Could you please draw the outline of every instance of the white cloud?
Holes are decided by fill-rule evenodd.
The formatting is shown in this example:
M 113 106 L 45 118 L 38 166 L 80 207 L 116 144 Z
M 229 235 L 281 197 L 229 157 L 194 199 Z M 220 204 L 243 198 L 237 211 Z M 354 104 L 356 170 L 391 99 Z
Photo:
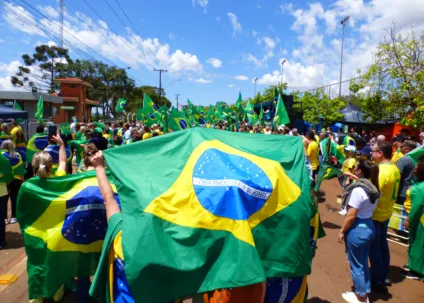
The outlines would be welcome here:
M 195 83 L 202 84 L 208 84 L 214 81 L 210 80 L 209 80 L 202 78 L 198 78 L 200 79 L 196 79 L 195 82 Z
M 124 66 L 130 66 L 135 69 L 142 65 L 150 70 L 159 66 L 166 66 L 169 72 L 201 72 L 203 67 L 197 56 L 179 49 L 172 51 L 169 44 L 160 42 L 157 38 L 144 38 L 134 33 L 128 28 L 125 34 L 118 35 L 111 31 L 107 25 L 103 22 L 93 20 L 89 17 L 79 12 L 72 14 L 72 15 L 65 11 L 64 33 L 65 47 L 68 47 L 72 56 L 78 56 L 83 51 L 105 62 L 104 56 L 112 62 L 120 63 Z M 47 37 L 39 28 L 34 28 L 23 23 L 22 20 L 36 27 L 38 22 L 56 35 L 59 34 L 59 24 L 58 20 L 46 19 L 35 19 L 31 13 L 26 11 L 21 7 L 16 7 L 8 3 L 5 4 L 6 11 L 3 16 L 9 27 L 15 30 L 36 36 Z M 51 40 L 53 34 L 49 32 L 48 35 Z M 99 57 L 95 52 L 99 53 L 104 57 Z
M 6 40 L 0 39 L 0 43 L 5 43 L 5 41 Z
M 234 79 L 241 81 L 247 81 L 249 78 L 247 76 L 243 75 L 237 75 L 239 76 L 235 76 Z
M 228 85 L 228 88 L 233 88 L 234 86 L 235 85 L 232 84 Z
M 171 40 L 175 40 L 174 34 L 171 32 L 169 34 L 169 39 Z
M 205 8 L 207 7 L 209 0 L 192 0 L 192 3 L 194 7 L 197 4 L 202 7 Z
M 227 14 L 229 18 L 233 28 L 233 33 L 234 35 L 242 31 L 242 27 L 239 21 L 238 20 L 237 16 L 233 13 L 230 12 Z
M 5 11 L 3 16 L 7 23 L 9 28 L 23 32 L 29 34 L 39 35 L 45 37 L 44 32 L 37 27 L 37 24 L 33 16 L 26 10 L 22 6 L 13 5 L 7 1 L 4 5 Z
M 55 19 L 59 18 L 59 14 L 58 9 L 56 9 L 51 6 L 45 6 L 37 5 L 38 9 L 45 15 L 47 15 L 47 16 Z
M 262 38 L 262 40 L 265 44 L 268 49 L 274 49 L 276 45 L 276 42 L 271 38 L 266 36 Z
M 18 67 L 22 65 L 21 64 L 19 61 L 15 60 L 8 64 L 0 63 L 0 73 L 6 73 L 7 75 L 11 75 L 16 73 L 18 71 Z
M 257 32 L 256 31 L 252 31 L 252 36 L 255 37 L 257 36 Z
M 211 58 L 206 61 L 206 62 L 211 65 L 215 68 L 220 68 L 222 66 L 222 62 L 218 59 L 214 58 Z
M 215 18 L 216 22 L 218 22 L 218 24 L 221 20 L 222 19 L 218 16 L 216 17 Z

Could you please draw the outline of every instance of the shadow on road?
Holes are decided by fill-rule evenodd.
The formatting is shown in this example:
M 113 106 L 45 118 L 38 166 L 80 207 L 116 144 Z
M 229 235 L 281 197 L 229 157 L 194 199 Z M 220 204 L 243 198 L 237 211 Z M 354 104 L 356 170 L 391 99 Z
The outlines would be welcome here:
M 322 223 L 322 225 L 324 228 L 335 229 L 340 229 L 341 227 L 340 225 L 336 224 L 326 221 L 327 222 Z
M 321 299 L 317 297 L 314 297 L 309 299 L 308 298 L 307 303 L 331 303 L 330 301 Z
M 24 240 L 22 234 L 17 232 L 8 231 L 7 233 L 6 231 L 6 238 L 7 246 L 5 247 L 6 251 L 8 249 L 15 249 L 19 248 L 24 247 Z

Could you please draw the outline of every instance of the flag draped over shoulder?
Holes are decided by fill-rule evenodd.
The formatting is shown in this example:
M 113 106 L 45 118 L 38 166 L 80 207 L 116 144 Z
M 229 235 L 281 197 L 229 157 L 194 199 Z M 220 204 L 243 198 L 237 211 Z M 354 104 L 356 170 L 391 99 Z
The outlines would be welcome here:
M 412 152 L 407 153 L 407 156 L 411 157 L 416 165 L 418 162 L 419 157 L 424 154 L 424 146 L 420 146 L 411 151 Z
M 70 282 L 75 277 L 88 277 L 95 273 L 107 228 L 107 223 L 104 202 L 99 189 L 95 171 L 57 178 L 43 179 L 36 177 L 30 179 L 23 184 L 19 192 L 17 214 L 24 239 L 26 252 L 28 259 L 27 264 L 29 292 L 29 298 L 34 299 L 44 296 L 48 298 L 52 297 L 61 286 Z
M 43 121 L 44 110 L 43 109 L 43 99 L 41 94 L 38 102 L 36 110 L 35 117 L 40 123 Z
M 322 163 L 319 168 L 317 176 L 317 181 L 315 185 L 314 190 L 316 192 L 318 192 L 322 181 L 336 177 L 340 172 L 341 174 L 341 170 L 329 165 Z
M 14 177 L 12 169 L 12 167 L 9 160 L 4 156 L 0 153 L 0 182 L 5 183 L 9 183 L 7 182 L 13 181 Z
M 113 226 L 122 228 L 122 246 L 125 259 L 125 272 L 131 294 L 136 303 L 168 302 L 184 296 L 216 289 L 243 286 L 260 282 L 269 277 L 301 277 L 311 272 L 310 224 L 313 204 L 310 194 L 310 183 L 305 161 L 302 141 L 298 137 L 282 136 L 257 136 L 253 142 L 250 134 L 226 132 L 210 129 L 194 128 L 119 148 L 105 151 L 105 158 L 116 182 L 121 201 L 123 220 Z M 102 284 L 102 275 L 96 275 L 91 294 L 106 296 L 106 284 Z M 104 247 L 102 264 L 108 260 L 108 249 Z M 132 165 L 121 165 L 123 157 Z
M 28 142 L 27 149 L 27 163 L 31 163 L 33 157 L 36 152 L 42 151 L 49 145 L 48 138 L 48 134 L 44 133 L 37 133 L 32 136 Z
M 412 206 L 410 211 L 409 218 L 410 223 L 409 230 L 409 242 L 410 244 L 408 252 L 408 268 L 417 273 L 424 275 L 424 260 L 423 256 L 424 246 L 424 182 L 422 182 L 412 186 L 410 193 L 411 202 Z
M 25 166 L 22 160 L 22 158 L 18 152 L 15 152 L 15 154 L 12 158 L 12 156 L 8 151 L 4 150 L 0 150 L 0 153 L 9 160 L 10 163 L 12 168 L 12 172 L 14 176 L 22 176 L 26 174 L 26 171 Z

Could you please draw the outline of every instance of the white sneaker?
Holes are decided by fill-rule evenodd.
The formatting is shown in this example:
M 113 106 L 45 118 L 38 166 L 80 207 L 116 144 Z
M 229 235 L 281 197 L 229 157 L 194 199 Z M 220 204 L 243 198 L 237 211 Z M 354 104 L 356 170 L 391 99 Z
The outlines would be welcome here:
M 17 223 L 17 219 L 16 218 L 12 218 L 10 221 L 10 225 L 11 224 Z
M 5 221 L 5 225 L 9 224 L 8 220 L 6 218 Z
M 342 210 L 338 212 L 341 216 L 346 216 L 347 214 L 347 210 L 346 209 L 342 209 Z
M 351 291 L 348 291 L 344 293 L 343 292 L 342 296 L 345 301 L 349 303 L 364 303 L 364 302 L 359 301 L 355 293 Z M 367 298 L 365 302 L 365 303 L 369 303 L 369 299 Z

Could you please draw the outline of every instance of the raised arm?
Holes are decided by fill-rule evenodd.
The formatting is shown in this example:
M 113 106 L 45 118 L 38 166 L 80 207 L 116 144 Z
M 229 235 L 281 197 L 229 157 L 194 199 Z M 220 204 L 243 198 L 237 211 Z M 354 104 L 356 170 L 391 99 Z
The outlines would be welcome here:
M 67 164 L 67 158 L 65 146 L 63 141 L 59 134 L 55 136 L 52 137 L 52 138 L 59 146 L 59 161 L 58 170 L 61 170 L 66 172 Z
M 91 161 L 93 166 L 95 167 L 100 190 L 105 203 L 107 217 L 107 221 L 113 215 L 121 212 L 118 204 L 116 200 L 111 186 L 107 177 L 106 172 L 104 166 L 104 160 L 102 151 L 98 151 L 92 159 Z

